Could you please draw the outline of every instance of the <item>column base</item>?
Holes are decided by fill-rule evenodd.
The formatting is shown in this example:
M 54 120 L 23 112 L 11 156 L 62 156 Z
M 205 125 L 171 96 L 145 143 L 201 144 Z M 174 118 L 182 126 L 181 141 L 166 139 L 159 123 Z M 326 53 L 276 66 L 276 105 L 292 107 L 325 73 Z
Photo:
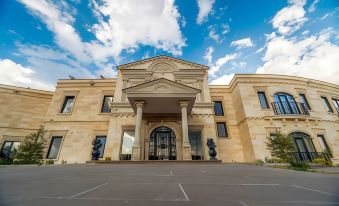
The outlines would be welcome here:
M 141 150 L 140 146 L 133 146 L 132 149 L 132 153 L 131 160 L 136 161 L 141 160 L 141 156 L 140 152 Z
M 183 146 L 182 149 L 182 154 L 183 160 L 192 160 L 191 147 L 192 146 Z

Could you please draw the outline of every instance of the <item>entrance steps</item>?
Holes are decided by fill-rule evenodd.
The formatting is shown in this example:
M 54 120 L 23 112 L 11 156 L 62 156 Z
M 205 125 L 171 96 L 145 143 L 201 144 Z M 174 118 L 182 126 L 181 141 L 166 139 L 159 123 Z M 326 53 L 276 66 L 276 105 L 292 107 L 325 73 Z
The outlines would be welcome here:
M 138 161 L 126 160 L 89 160 L 91 161 L 86 161 L 86 163 L 93 164 L 183 164 L 220 164 L 223 162 L 220 160 L 142 160 Z

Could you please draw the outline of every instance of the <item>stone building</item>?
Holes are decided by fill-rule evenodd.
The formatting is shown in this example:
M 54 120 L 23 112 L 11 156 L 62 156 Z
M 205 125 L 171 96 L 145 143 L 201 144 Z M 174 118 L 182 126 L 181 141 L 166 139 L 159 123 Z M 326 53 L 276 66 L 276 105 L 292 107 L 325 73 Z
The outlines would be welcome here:
M 68 79 L 58 81 L 55 92 L 50 92 L 3 85 L 0 86 L 0 143 L 2 150 L 10 151 L 19 145 L 23 137 L 37 129 L 40 125 L 44 125 L 47 131 L 48 144 L 46 148 L 46 159 L 53 159 L 57 164 L 65 161 L 69 163 L 83 163 L 91 159 L 93 139 L 101 140 L 100 159 L 105 160 L 209 160 L 206 138 L 213 138 L 217 146 L 217 158 L 225 162 L 253 162 L 259 159 L 271 158 L 266 146 L 267 138 L 273 137 L 278 130 L 291 136 L 295 144 L 296 153 L 291 155 L 300 160 L 311 160 L 324 154 L 335 163 L 339 163 L 339 85 L 293 76 L 259 74 L 236 74 L 229 85 L 220 86 L 208 85 L 208 67 L 198 64 L 166 56 L 158 56 L 118 66 L 117 78 L 103 79 Z

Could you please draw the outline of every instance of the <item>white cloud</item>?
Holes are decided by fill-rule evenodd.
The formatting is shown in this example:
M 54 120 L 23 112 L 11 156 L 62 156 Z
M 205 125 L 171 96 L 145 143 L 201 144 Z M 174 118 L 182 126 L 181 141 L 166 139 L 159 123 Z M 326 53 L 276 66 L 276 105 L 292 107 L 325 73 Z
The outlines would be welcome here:
M 110 50 L 105 50 L 103 55 L 108 55 L 113 53 L 114 56 L 118 56 L 125 49 L 136 48 L 140 45 L 148 45 L 171 53 L 174 55 L 182 55 L 182 47 L 186 46 L 185 41 L 179 26 L 180 15 L 177 8 L 174 3 L 174 0 L 159 0 L 155 1 L 143 0 L 134 1 L 132 0 L 126 0 L 122 1 L 118 0 L 104 0 L 99 3 L 93 2 L 93 8 L 98 18 L 99 23 L 92 26 L 92 30 L 99 42 L 103 44 L 106 48 L 110 48 Z
M 62 48 L 74 55 L 77 59 L 83 62 L 90 62 L 90 58 L 86 52 L 86 49 L 80 37 L 75 30 L 71 25 L 74 21 L 74 19 L 71 15 L 66 3 L 60 4 L 53 3 L 45 0 L 20 0 L 31 12 L 40 18 L 54 34 L 56 43 Z
M 196 20 L 197 24 L 201 25 L 202 23 L 206 21 L 208 16 L 212 9 L 213 5 L 215 2 L 215 0 L 197 0 L 198 6 L 199 8 L 199 12 Z
M 236 47 L 237 49 L 248 48 L 246 47 L 251 47 L 255 46 L 252 41 L 250 37 L 249 37 L 247 38 L 246 38 L 234 41 L 231 42 L 231 46 Z
M 235 74 L 233 73 L 231 74 L 226 74 L 210 82 L 212 83 L 209 84 L 214 85 L 228 85 L 234 76 Z
M 331 42 L 330 37 L 339 31 L 328 29 L 308 37 L 303 36 L 299 39 L 295 37 L 288 38 L 284 36 L 278 36 L 274 37 L 267 42 L 267 49 L 263 58 L 264 64 L 257 69 L 257 73 L 265 73 L 282 74 L 299 76 L 321 80 L 337 84 L 339 84 L 339 67 L 338 63 L 339 55 L 339 46 Z
M 182 35 L 178 21 L 180 20 L 180 15 L 174 3 L 174 0 L 161 0 L 155 1 L 141 0 L 137 1 L 129 0 L 122 1 L 118 0 L 104 0 L 99 3 L 95 1 L 91 1 L 92 9 L 99 23 L 94 25 L 88 25 L 87 29 L 95 35 L 97 38 L 89 42 L 84 42 L 72 25 L 75 20 L 73 16 L 77 11 L 65 2 L 57 3 L 57 1 L 39 0 L 18 0 L 22 3 L 36 16 L 47 25 L 48 29 L 53 32 L 56 43 L 63 49 L 71 54 L 79 61 L 83 63 L 90 63 L 101 64 L 109 61 L 112 57 L 119 61 L 122 50 L 128 51 L 132 51 L 140 45 L 148 45 L 171 53 L 174 55 L 181 55 L 182 49 L 185 45 L 185 40 Z
M 304 8 L 303 8 L 306 3 L 306 0 L 290 0 L 288 6 L 280 10 L 274 17 L 271 22 L 272 22 L 273 27 L 278 30 L 281 34 L 286 35 L 287 35 L 291 34 L 299 29 L 307 20 L 305 16 L 305 12 Z
M 207 48 L 205 52 L 205 54 L 203 58 L 208 61 L 208 65 L 211 65 L 212 61 L 212 55 L 214 51 L 214 48 L 210 46 L 210 47 Z
M 316 10 L 316 5 L 321 1 L 319 0 L 314 0 L 308 9 L 308 12 L 312 13 L 313 12 Z
M 222 30 L 223 28 L 222 34 L 225 34 L 229 32 L 230 30 L 230 28 L 228 24 L 222 24 Z
M 18 64 L 9 59 L 0 59 L 0 83 L 3 84 L 19 86 L 24 87 L 28 87 L 41 89 L 48 90 L 52 90 L 54 89 L 52 85 L 48 84 L 45 83 L 33 78 L 34 71 L 30 68 L 25 67 L 20 64 Z
M 212 75 L 210 76 L 215 77 L 217 72 L 219 71 L 222 66 L 228 62 L 237 58 L 237 54 L 235 53 L 231 54 L 228 54 L 221 58 L 217 59 L 215 63 L 210 67 L 209 71 L 209 75 Z
M 210 25 L 208 28 L 209 34 L 209 38 L 213 39 L 214 40 L 218 43 L 221 43 L 222 41 L 221 37 L 220 36 L 217 32 L 216 27 L 216 25 Z

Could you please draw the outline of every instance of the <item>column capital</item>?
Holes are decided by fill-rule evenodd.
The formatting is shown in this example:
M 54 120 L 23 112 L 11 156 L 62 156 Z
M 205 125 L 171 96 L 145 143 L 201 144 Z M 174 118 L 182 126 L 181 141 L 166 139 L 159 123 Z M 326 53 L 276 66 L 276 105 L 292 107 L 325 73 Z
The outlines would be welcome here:
M 187 108 L 189 104 L 189 101 L 179 101 L 179 104 L 181 108 Z
M 145 103 L 144 101 L 135 101 L 135 104 L 137 108 L 142 108 Z

